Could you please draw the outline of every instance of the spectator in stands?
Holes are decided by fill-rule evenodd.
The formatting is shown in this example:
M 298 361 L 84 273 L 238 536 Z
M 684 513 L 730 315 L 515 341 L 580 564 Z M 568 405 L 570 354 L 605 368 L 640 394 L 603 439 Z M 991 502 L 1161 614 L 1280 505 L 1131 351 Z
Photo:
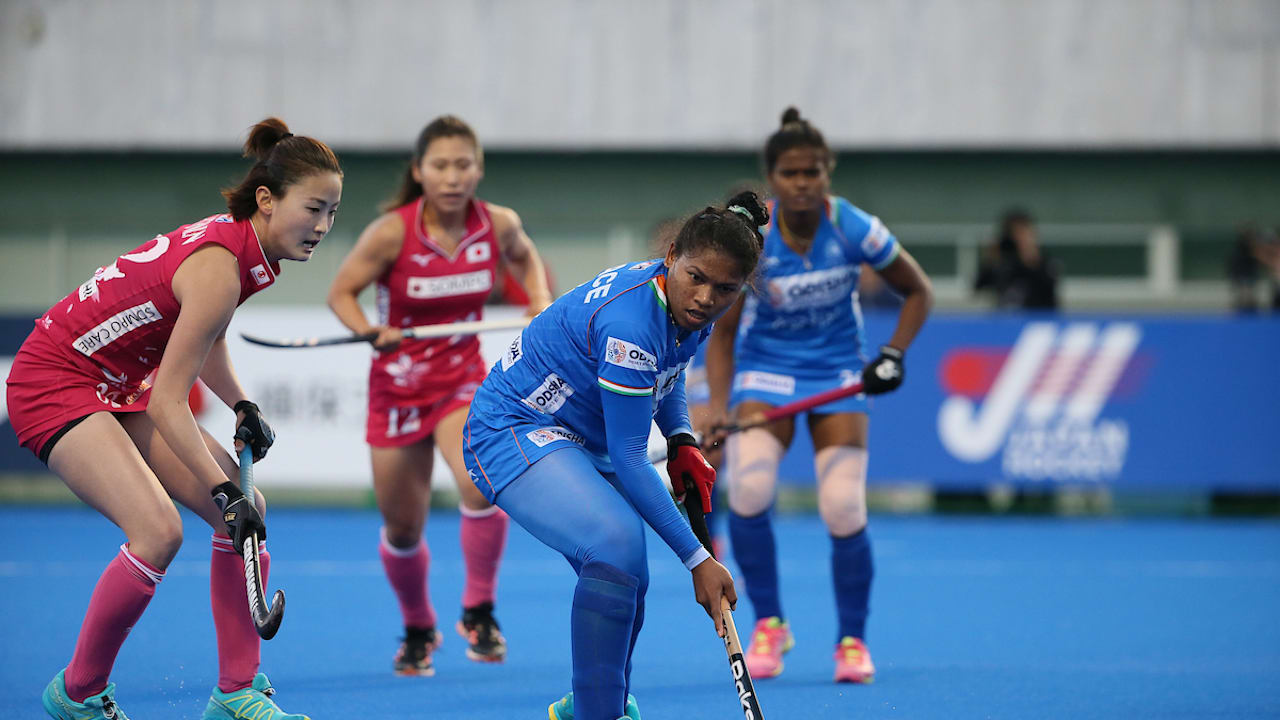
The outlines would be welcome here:
M 1045 253 L 1038 244 L 1034 220 L 1026 210 L 1014 208 L 1006 212 L 1001 221 L 997 242 L 986 250 L 975 284 L 975 290 L 993 289 L 998 308 L 1040 309 L 1055 310 L 1060 306 L 1057 289 L 1060 272 L 1059 264 Z
M 1270 307 L 1273 311 L 1280 310 L 1280 242 L 1274 233 L 1261 231 L 1253 224 L 1242 227 L 1237 234 L 1237 240 L 1227 263 L 1227 273 L 1231 291 L 1231 303 L 1234 310 L 1244 313 L 1256 312 L 1260 310 L 1256 288 L 1260 276 L 1266 274 L 1270 284 Z

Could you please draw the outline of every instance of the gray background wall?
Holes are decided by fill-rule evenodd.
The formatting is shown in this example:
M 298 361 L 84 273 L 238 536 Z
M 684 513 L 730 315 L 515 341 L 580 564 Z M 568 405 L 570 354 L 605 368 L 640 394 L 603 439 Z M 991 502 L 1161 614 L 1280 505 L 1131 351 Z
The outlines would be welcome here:
M 846 147 L 951 147 L 1276 146 L 1280 141 L 1280 4 L 1274 0 L 497 0 L 308 0 L 167 2 L 162 0 L 8 0 L 0 5 L 0 147 L 226 148 L 255 118 L 276 112 L 306 132 L 347 148 L 400 148 L 428 117 L 450 110 L 470 119 L 492 148 L 753 148 L 787 103 L 796 103 L 826 130 L 832 143 Z
M 524 0 L 457 2 L 381 0 L 189 0 L 6 0 L 0 11 L 0 310 L 41 310 L 97 267 L 149 236 L 221 209 L 217 189 L 245 172 L 236 152 L 248 125 L 271 113 L 336 147 L 348 174 L 340 222 L 311 268 L 292 269 L 266 303 L 319 303 L 337 264 L 400 176 L 412 140 L 425 121 L 442 112 L 459 113 L 475 127 L 489 152 L 482 196 L 517 208 L 566 289 L 605 265 L 647 253 L 646 239 L 655 222 L 719 198 L 732 184 L 761 177 L 757 151 L 787 104 L 799 105 L 841 152 L 834 189 L 885 220 L 935 277 L 943 307 L 977 303 L 965 287 L 1000 211 L 1021 204 L 1038 216 L 1045 244 L 1065 263 L 1067 307 L 1225 307 L 1224 263 L 1237 227 L 1246 222 L 1280 225 L 1280 0 Z

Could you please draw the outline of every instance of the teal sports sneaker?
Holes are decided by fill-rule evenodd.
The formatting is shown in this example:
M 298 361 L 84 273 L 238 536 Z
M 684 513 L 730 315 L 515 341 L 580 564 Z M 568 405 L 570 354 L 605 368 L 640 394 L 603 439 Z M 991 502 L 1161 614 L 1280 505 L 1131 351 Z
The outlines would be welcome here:
M 104 691 L 88 697 L 81 704 L 71 700 L 66 694 L 65 669 L 58 672 L 45 689 L 42 698 L 43 707 L 50 716 L 59 720 L 128 720 L 127 715 L 114 703 L 115 683 L 108 683 Z
M 310 720 L 308 715 L 284 713 L 271 698 L 275 691 L 264 673 L 257 673 L 250 687 L 226 693 L 215 687 L 210 699 L 202 716 L 202 720 Z
M 549 720 L 573 720 L 574 716 L 573 693 L 571 692 L 548 707 Z M 625 710 L 625 715 L 618 720 L 641 720 L 636 700 L 633 695 L 628 694 Z

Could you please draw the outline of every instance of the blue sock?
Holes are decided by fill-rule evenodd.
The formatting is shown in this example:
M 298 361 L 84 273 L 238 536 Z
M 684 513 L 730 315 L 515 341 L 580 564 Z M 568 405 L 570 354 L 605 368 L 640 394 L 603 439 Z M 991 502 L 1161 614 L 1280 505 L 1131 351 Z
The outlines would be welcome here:
M 742 572 L 747 592 L 755 612 L 757 619 L 774 616 L 783 617 L 780 600 L 775 539 L 768 511 L 755 516 L 743 517 L 734 512 L 729 513 L 729 529 L 733 555 Z
M 638 636 L 643 625 L 644 618 L 645 604 L 643 596 L 640 596 L 637 601 L 634 621 L 632 627 L 630 643 L 627 656 L 624 675 L 626 684 L 625 693 L 630 695 L 630 681 L 632 666 L 632 657 Z
M 606 563 L 588 562 L 582 566 L 574 596 L 571 619 L 573 682 L 575 717 L 584 720 L 616 719 L 624 715 L 627 686 L 625 669 L 628 662 L 637 609 L 638 578 Z
M 869 596 L 874 570 L 869 537 L 865 528 L 848 537 L 832 537 L 832 555 L 831 559 L 839 628 L 837 643 L 844 637 L 849 636 L 865 639 L 865 630 L 869 607 Z

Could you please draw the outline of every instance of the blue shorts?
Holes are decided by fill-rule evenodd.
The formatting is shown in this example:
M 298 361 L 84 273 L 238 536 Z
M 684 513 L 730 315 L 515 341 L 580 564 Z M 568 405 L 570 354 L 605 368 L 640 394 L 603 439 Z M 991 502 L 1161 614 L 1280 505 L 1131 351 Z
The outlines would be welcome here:
M 580 435 L 561 426 L 527 421 L 519 418 L 504 418 L 497 423 L 505 423 L 505 427 L 494 427 L 485 419 L 477 417 L 474 413 L 468 415 L 464 429 L 464 459 L 471 481 L 491 503 L 495 503 L 498 493 L 542 458 L 554 451 L 567 447 L 585 450 L 585 439 Z M 587 451 L 587 455 L 602 473 L 612 472 L 612 464 L 607 457 Z
M 819 375 L 801 375 L 785 369 L 761 366 L 748 361 L 737 363 L 729 405 L 734 407 L 745 401 L 757 401 L 776 407 L 829 390 L 848 386 L 860 381 L 862 368 L 848 368 Z M 867 395 L 859 393 L 818 407 L 811 411 L 819 414 L 840 413 L 869 413 L 870 403 Z

